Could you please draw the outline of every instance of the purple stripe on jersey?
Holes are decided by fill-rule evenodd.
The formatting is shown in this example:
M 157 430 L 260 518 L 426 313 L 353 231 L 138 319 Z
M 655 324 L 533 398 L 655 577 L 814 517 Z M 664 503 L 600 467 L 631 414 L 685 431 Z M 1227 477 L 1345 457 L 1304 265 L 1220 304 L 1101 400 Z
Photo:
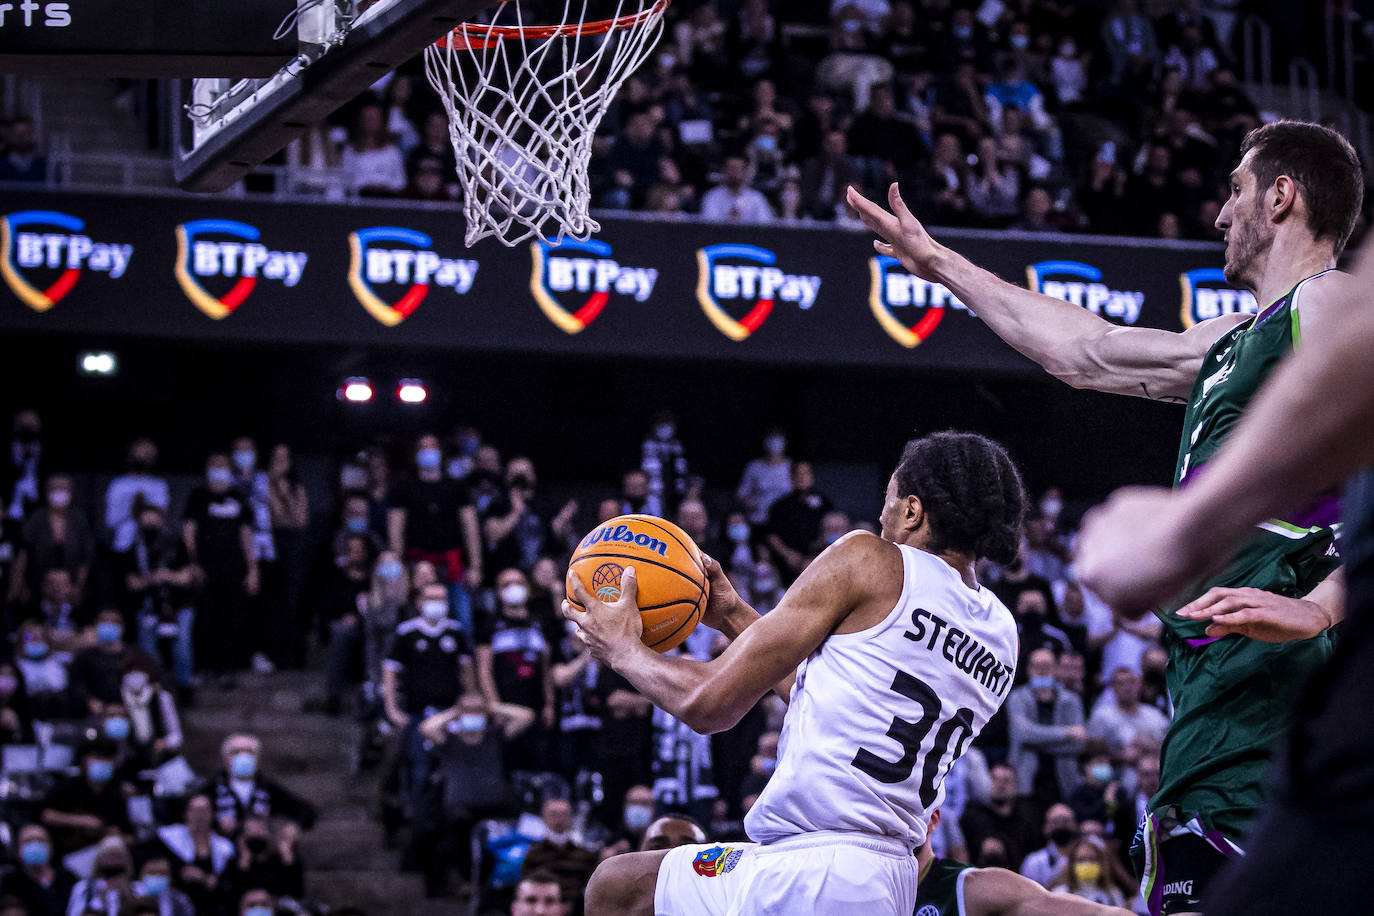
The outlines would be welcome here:
M 1323 527 L 1330 527 L 1338 522 L 1340 517 L 1340 498 L 1336 495 L 1330 494 L 1319 499 L 1292 518 L 1285 520 L 1300 528 Z
M 1185 638 L 1184 642 L 1191 647 L 1203 647 L 1226 637 L 1199 637 L 1197 638 Z

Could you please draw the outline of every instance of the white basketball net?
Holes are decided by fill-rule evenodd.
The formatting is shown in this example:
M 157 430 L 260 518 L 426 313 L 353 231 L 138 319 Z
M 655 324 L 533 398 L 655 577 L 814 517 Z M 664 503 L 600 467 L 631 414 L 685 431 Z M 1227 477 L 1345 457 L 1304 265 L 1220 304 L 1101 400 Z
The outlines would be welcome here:
M 668 0 L 617 0 L 613 26 L 602 34 L 582 34 L 589 0 L 564 0 L 563 23 L 525 23 L 520 0 L 504 0 L 489 24 L 469 24 L 426 50 L 426 71 L 447 112 L 463 198 L 467 246 L 492 235 L 510 247 L 535 235 L 554 245 L 566 235 L 584 241 L 601 227 L 588 213 L 591 194 L 587 174 L 596 130 L 621 84 L 648 57 L 661 35 Z

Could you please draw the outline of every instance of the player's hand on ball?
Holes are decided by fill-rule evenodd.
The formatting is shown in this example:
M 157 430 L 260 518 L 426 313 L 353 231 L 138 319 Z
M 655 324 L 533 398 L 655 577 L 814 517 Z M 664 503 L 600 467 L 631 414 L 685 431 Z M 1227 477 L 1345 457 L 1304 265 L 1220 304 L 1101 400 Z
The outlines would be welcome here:
M 566 599 L 562 604 L 562 616 L 578 625 L 578 636 L 587 646 L 595 658 L 614 666 L 616 659 L 625 653 L 643 647 L 641 640 L 643 626 L 637 601 L 637 577 L 633 567 L 627 566 L 620 575 L 620 597 L 612 603 L 604 602 L 586 589 L 578 577 L 572 576 L 569 580 L 575 598 L 586 610 L 580 611 Z
M 702 557 L 710 584 L 710 597 L 703 613 L 701 623 L 719 631 L 723 631 L 726 618 L 736 609 L 740 599 L 720 564 L 711 557 L 703 553 Z
M 1136 616 L 1174 596 L 1201 574 L 1205 565 L 1189 552 L 1187 540 L 1176 520 L 1176 497 L 1167 489 L 1133 487 L 1116 491 L 1103 505 L 1090 511 L 1084 519 L 1075 560 L 1080 582 L 1114 609 L 1128 616 Z
M 880 254 L 897 258 L 908 271 L 926 280 L 936 281 L 934 263 L 943 248 L 932 239 L 918 219 L 912 214 L 901 197 L 898 184 L 894 181 L 889 187 L 888 200 L 891 212 L 866 198 L 851 186 L 847 190 L 847 201 L 855 210 L 866 225 L 882 238 L 874 241 L 874 248 Z
M 1330 628 L 1332 624 L 1329 614 L 1317 603 L 1302 599 L 1290 598 L 1255 588 L 1231 588 L 1217 587 L 1177 611 L 1179 617 L 1210 622 L 1205 634 L 1215 638 L 1231 635 L 1238 635 L 1264 642 L 1275 643 L 1309 639 Z

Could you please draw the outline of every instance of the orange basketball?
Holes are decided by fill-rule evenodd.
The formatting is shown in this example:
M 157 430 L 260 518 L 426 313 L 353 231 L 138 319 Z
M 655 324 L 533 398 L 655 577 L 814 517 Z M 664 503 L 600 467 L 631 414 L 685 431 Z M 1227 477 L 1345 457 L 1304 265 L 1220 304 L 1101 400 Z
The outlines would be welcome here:
M 642 642 L 661 654 L 680 645 L 700 621 L 709 597 L 709 583 L 700 551 L 688 535 L 673 523 L 650 515 L 627 515 L 614 518 L 598 526 L 581 541 L 570 561 L 566 591 L 569 602 L 581 611 L 585 608 L 573 596 L 570 577 L 577 576 L 587 590 L 609 604 L 619 599 L 621 576 L 626 566 L 634 566 L 638 582 L 638 603 L 643 624 Z

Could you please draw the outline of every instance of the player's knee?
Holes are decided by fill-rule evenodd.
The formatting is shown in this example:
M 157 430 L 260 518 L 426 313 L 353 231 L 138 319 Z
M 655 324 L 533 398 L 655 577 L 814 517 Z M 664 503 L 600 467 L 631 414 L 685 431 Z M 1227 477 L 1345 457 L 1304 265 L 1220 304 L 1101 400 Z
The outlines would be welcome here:
M 599 864 L 588 885 L 584 896 L 586 916 L 652 916 L 658 864 L 662 856 L 642 853 L 627 853 L 606 859 Z

